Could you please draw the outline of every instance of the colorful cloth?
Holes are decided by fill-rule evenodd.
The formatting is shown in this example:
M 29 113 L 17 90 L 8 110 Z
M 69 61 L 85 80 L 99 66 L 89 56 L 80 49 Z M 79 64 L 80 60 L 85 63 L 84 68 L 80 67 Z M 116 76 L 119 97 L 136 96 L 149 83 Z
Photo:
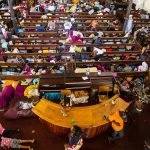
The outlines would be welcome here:
M 0 125 L 0 135 L 2 135 L 4 131 L 5 130 L 1 124 Z
M 1 137 L 1 147 L 4 147 L 11 148 L 12 139 L 11 138 L 7 138 Z
M 1 147 L 14 148 L 20 148 L 21 147 L 20 144 L 20 140 L 9 138 L 1 137 Z
M 20 97 L 24 96 L 24 92 L 27 87 L 27 85 L 22 85 L 18 84 L 15 91 L 15 95 L 16 97 Z
M 44 93 L 43 97 L 51 101 L 54 101 L 55 102 L 60 100 L 64 98 L 64 96 L 62 96 L 60 92 L 50 92 L 48 93 Z
M 9 104 L 12 99 L 14 92 L 14 88 L 11 86 L 6 86 L 3 90 L 1 94 L 0 95 L 0 108 L 6 108 Z

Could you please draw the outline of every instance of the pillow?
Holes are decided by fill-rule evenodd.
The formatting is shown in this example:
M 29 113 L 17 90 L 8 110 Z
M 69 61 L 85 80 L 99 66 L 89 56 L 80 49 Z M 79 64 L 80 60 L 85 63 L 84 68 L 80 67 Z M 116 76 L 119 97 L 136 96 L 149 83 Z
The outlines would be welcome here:
M 31 109 L 23 110 L 23 109 L 18 111 L 15 109 L 11 108 L 7 110 L 5 114 L 4 112 L 4 118 L 7 119 L 17 119 L 21 118 L 34 117 L 34 115 Z
M 39 96 L 38 89 L 38 84 L 34 85 L 31 85 L 26 88 L 24 92 L 24 96 L 28 96 L 26 97 L 31 98 L 33 96 Z
M 32 113 L 32 109 L 30 106 L 29 109 L 22 109 L 21 104 L 24 103 L 28 103 L 28 101 L 30 105 L 30 102 L 27 100 L 19 101 L 17 100 L 16 102 L 15 98 L 12 103 L 10 105 L 9 109 L 5 112 L 3 117 L 6 119 L 17 119 L 22 118 L 33 117 L 35 116 L 33 112 Z
M 20 28 L 19 27 L 18 32 L 23 32 L 23 30 L 24 29 Z

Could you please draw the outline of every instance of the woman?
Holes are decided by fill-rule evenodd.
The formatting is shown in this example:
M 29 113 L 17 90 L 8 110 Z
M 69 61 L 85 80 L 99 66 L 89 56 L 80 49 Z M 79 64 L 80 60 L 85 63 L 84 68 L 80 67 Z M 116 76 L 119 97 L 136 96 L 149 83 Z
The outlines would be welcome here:
M 90 132 L 92 128 L 92 126 L 90 126 L 88 131 L 86 132 L 88 133 L 83 132 L 81 128 L 79 126 L 75 125 L 73 125 L 73 127 L 71 129 L 71 133 L 69 135 L 69 140 L 68 144 L 65 144 L 65 150 L 79 150 L 83 144 L 83 138 L 87 138 L 88 137 Z

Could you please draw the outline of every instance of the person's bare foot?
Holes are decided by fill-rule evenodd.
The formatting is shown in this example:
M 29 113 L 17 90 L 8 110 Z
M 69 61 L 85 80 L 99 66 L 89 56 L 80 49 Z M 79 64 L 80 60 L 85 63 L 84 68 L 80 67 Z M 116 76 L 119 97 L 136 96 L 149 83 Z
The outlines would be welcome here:
M 35 139 L 31 140 L 31 143 L 34 143 L 35 141 Z
M 20 132 L 20 129 L 17 129 L 17 132 Z

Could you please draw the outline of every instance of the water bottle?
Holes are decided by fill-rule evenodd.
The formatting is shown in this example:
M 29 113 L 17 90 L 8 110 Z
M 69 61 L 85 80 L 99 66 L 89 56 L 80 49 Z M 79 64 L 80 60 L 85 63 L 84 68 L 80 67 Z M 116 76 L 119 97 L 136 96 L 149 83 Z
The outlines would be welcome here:
M 101 75 L 101 70 L 98 70 L 98 75 Z

